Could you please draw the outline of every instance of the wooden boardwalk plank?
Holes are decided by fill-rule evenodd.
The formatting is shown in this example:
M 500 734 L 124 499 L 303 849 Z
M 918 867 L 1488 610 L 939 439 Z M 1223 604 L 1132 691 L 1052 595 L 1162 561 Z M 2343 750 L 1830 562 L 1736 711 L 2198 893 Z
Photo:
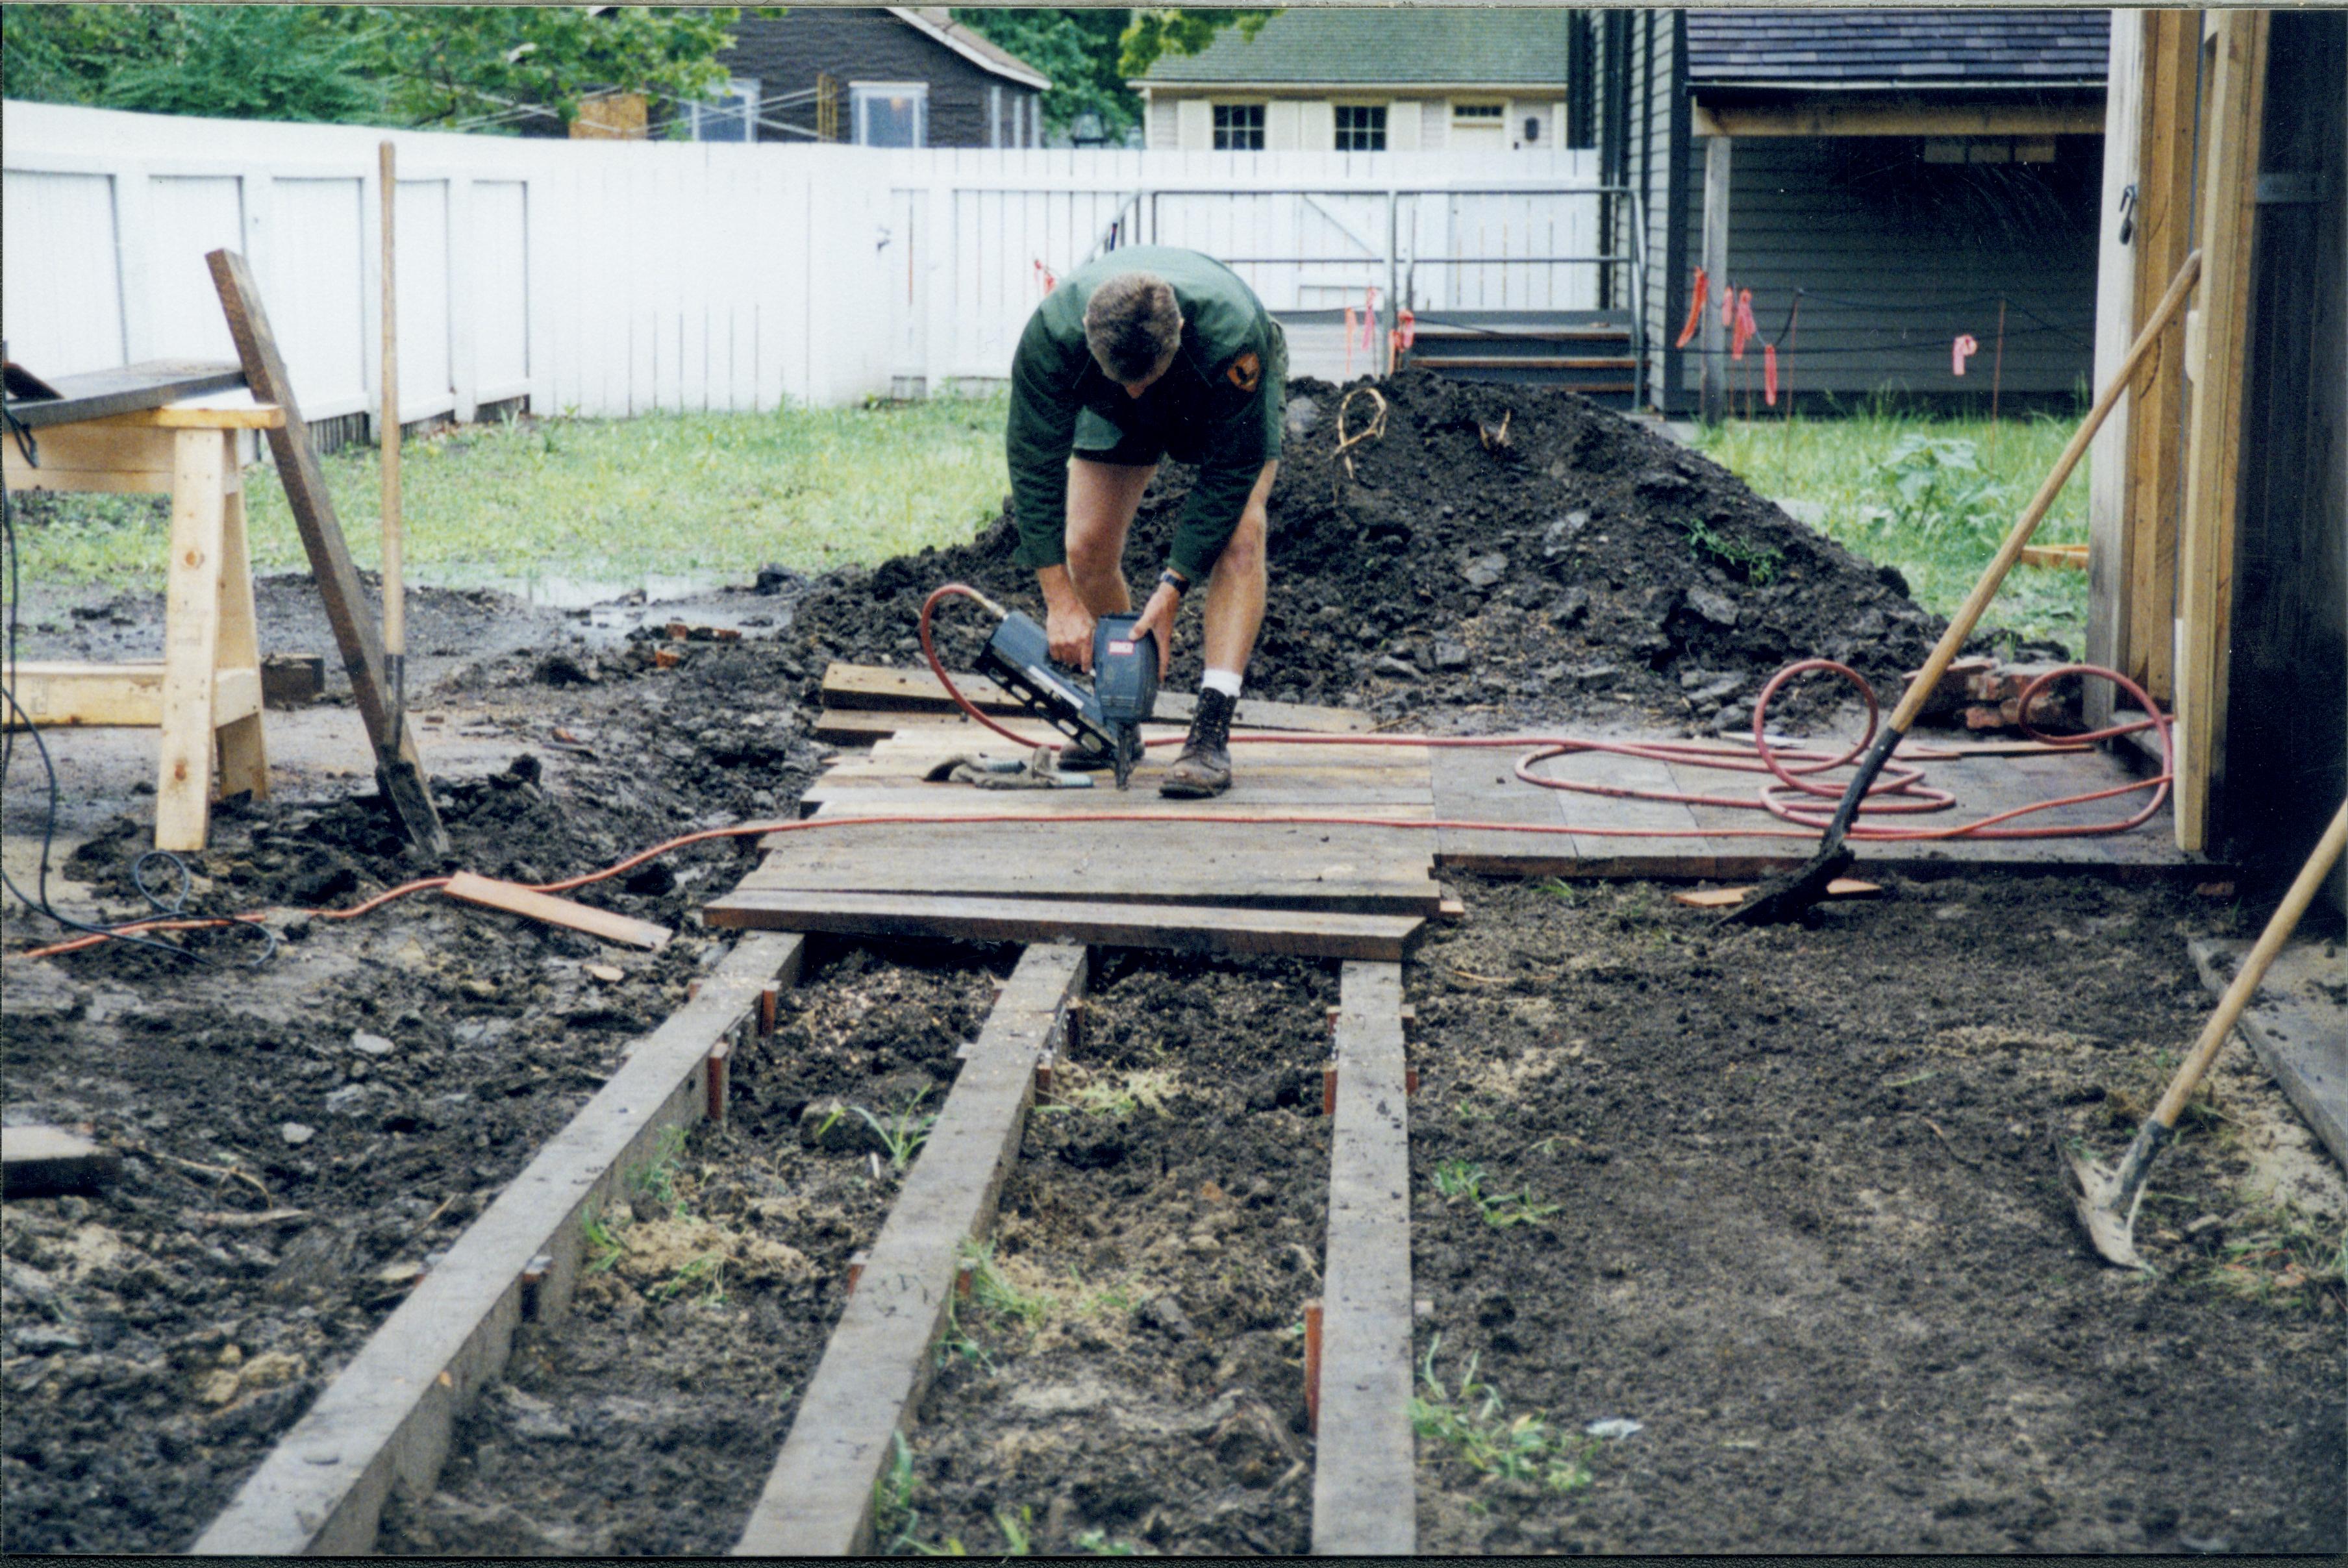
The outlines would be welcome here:
M 2278 954 L 2236 1026 L 2337 1162 L 2348 1167 L 2348 1009 L 2335 997 L 2342 965 L 2337 944 L 2304 938 L 2291 942 Z M 2204 983 L 2213 994 L 2223 995 L 2250 944 L 2241 940 L 2193 939 L 2188 949 Z
M 1221 831 L 1193 822 L 1030 823 L 981 821 L 967 830 L 877 825 L 773 834 L 766 861 L 739 883 L 740 891 L 952 893 L 960 896 L 1227 904 L 1235 907 L 1291 907 L 1434 914 L 1441 899 L 1432 875 L 1425 833 L 1374 828 L 1250 825 L 1242 831 Z
M 1167 799 L 1138 779 L 1133 789 L 1119 793 L 1106 778 L 1093 788 L 1047 790 L 994 790 L 880 780 L 836 784 L 821 779 L 801 797 L 802 815 L 832 817 L 898 814 L 957 816 L 977 820 L 1049 813 L 1075 817 L 1107 811 L 1156 815 L 1244 816 L 1258 813 L 1365 816 L 1398 820 L 1426 820 L 1433 813 L 1423 779 L 1414 787 L 1327 785 L 1236 784 L 1227 795 L 1205 800 Z
M 953 705 L 944 689 L 927 669 L 904 669 L 835 663 L 827 667 L 821 692 L 827 707 L 850 709 L 952 710 Z M 1242 727 L 1284 728 L 1305 732 L 1335 733 L 1367 731 L 1375 721 L 1366 714 L 1354 710 L 1276 702 L 1243 696 L 1236 711 L 1236 722 Z M 955 673 L 954 684 L 973 705 L 989 713 L 1027 713 L 1025 707 L 983 676 Z M 1157 717 L 1187 724 L 1196 705 L 1196 693 L 1161 689 L 1155 710 Z
M 1437 748 L 1429 756 L 1434 813 L 1437 820 L 1517 822 L 1550 828 L 1566 825 L 1558 794 L 1522 785 L 1511 774 L 1517 753 L 1497 748 Z M 1446 828 L 1437 831 L 1435 851 L 1438 865 L 1473 871 L 1495 870 L 1500 874 L 1559 874 L 1580 864 L 1572 837 L 1560 833 L 1512 833 Z
M 1015 1160 L 1033 1093 L 1035 1062 L 1064 1029 L 1066 1003 L 1083 991 L 1086 955 L 1082 946 L 1036 946 L 1027 949 L 974 1044 L 876 1242 L 855 1291 L 816 1369 L 768 1480 L 734 1551 L 736 1556 L 836 1556 L 870 1551 L 874 1484 L 891 1456 L 892 1435 L 911 1423 L 933 1367 L 932 1346 L 944 1320 L 961 1248 L 989 1227 L 1002 1181 Z
M 884 937 L 939 937 L 983 941 L 1037 942 L 1065 939 L 1105 945 L 1205 952 L 1399 961 L 1425 922 L 1417 916 L 936 895 L 742 891 L 705 905 L 705 919 L 715 927 L 803 931 Z
M 521 1312 L 522 1275 L 541 1254 L 551 1262 L 537 1296 L 541 1317 L 566 1305 L 580 1267 L 582 1212 L 608 1194 L 626 1168 L 649 1161 L 664 1130 L 698 1119 L 706 1106 L 708 1059 L 714 1045 L 749 1020 L 765 983 L 795 978 L 804 943 L 797 934 L 745 937 L 703 982 L 695 997 L 637 1045 L 608 1082 L 503 1191 L 327 1387 L 191 1548 L 197 1553 L 257 1556 L 366 1553 L 373 1548 L 382 1506 L 396 1480 L 427 1494 L 438 1475 L 457 1414 L 503 1368 Z
M 1399 965 L 1349 962 L 1343 970 L 1336 1030 L 1337 1086 L 1332 1148 L 1312 1547 L 1318 1555 L 1410 1555 L 1416 1549 L 1416 1453 L 1407 1408 L 1412 1390 L 1412 1295 L 1407 1109 Z

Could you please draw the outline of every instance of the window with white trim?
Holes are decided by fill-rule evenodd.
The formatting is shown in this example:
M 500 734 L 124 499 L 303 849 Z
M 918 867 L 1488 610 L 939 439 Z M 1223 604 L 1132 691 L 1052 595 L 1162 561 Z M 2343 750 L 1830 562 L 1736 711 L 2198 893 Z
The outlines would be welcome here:
M 1334 107 L 1334 150 L 1340 151 L 1382 151 L 1387 149 L 1387 107 L 1384 105 L 1354 105 L 1339 104 Z
M 743 142 L 757 139 L 754 127 L 760 101 L 758 80 L 751 78 L 733 78 L 709 99 L 688 104 L 690 139 L 700 141 Z
M 921 148 L 926 146 L 926 107 L 928 84 L 917 82 L 850 82 L 853 140 L 860 145 L 883 147 Z
M 1244 104 L 1217 104 L 1212 106 L 1212 149 L 1219 150 L 1262 150 L 1265 146 L 1265 107 L 1262 103 Z
M 1506 106 L 1498 103 L 1454 103 L 1453 117 L 1456 121 L 1497 126 L 1505 119 Z

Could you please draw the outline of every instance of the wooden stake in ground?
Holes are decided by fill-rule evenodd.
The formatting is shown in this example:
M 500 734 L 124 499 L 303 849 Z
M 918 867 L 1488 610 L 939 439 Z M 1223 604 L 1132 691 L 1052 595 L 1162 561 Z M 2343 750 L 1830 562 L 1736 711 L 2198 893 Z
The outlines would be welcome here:
M 381 470 L 381 573 L 382 624 L 386 669 L 393 705 L 404 713 L 405 617 L 401 519 L 400 440 L 395 251 L 396 177 L 395 144 L 387 139 L 380 143 L 381 278 L 382 347 L 378 423 Z
M 430 799 L 412 732 L 386 682 L 382 648 L 371 619 L 365 615 L 364 595 L 314 451 L 249 266 L 241 254 L 222 248 L 206 256 L 249 384 L 258 398 L 283 407 L 283 424 L 268 431 L 272 451 L 351 682 L 354 697 L 377 758 L 378 784 L 407 839 L 426 857 L 437 860 L 448 854 L 448 839 Z

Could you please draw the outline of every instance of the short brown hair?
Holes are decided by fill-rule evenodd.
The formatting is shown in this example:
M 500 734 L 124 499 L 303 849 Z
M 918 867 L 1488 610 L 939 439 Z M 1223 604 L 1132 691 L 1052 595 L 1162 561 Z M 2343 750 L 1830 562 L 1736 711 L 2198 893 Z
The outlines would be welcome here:
M 1174 291 L 1164 280 L 1144 272 L 1115 275 L 1097 286 L 1088 302 L 1083 321 L 1088 347 L 1106 373 L 1121 383 L 1139 380 L 1150 375 L 1179 345 L 1182 322 Z

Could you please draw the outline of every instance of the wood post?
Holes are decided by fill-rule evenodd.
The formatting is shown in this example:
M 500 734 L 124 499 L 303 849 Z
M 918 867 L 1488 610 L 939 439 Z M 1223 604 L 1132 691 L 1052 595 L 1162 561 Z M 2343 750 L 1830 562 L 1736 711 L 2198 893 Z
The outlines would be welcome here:
M 1701 418 L 1709 424 L 1725 418 L 1727 410 L 1726 382 L 1728 332 L 1721 309 L 1729 298 L 1728 253 L 1733 139 L 1718 134 L 1707 139 L 1704 171 L 1703 219 L 1703 264 L 1714 293 L 1704 307 L 1701 326 Z
M 2209 90 L 2205 98 L 2200 208 L 2203 273 L 2198 335 L 2189 332 L 2188 372 L 2192 387 L 2186 465 L 2186 504 L 2178 542 L 2176 833 L 2180 850 L 2205 851 L 2217 820 L 2214 805 L 2223 789 L 2225 723 L 2230 653 L 2250 273 L 2270 15 L 2262 9 L 2206 12 Z
M 213 758 L 212 706 L 220 634 L 220 587 L 226 522 L 225 489 L 232 464 L 230 432 L 185 429 L 176 433 L 165 630 L 166 640 L 156 812 L 157 848 L 169 851 L 198 851 L 205 845 Z
M 2145 99 L 2147 12 L 2124 8 L 2111 11 L 2101 201 L 2097 210 L 2098 273 L 2093 382 L 2103 386 L 2116 375 L 2137 324 L 2135 304 L 2139 158 Z M 2123 668 L 2128 620 L 2127 475 L 2134 399 L 2125 396 L 2091 448 L 2087 564 L 2090 579 L 2085 656 L 2089 663 Z M 2090 728 L 2108 726 L 2115 694 L 2106 682 L 2087 682 L 2083 708 Z

